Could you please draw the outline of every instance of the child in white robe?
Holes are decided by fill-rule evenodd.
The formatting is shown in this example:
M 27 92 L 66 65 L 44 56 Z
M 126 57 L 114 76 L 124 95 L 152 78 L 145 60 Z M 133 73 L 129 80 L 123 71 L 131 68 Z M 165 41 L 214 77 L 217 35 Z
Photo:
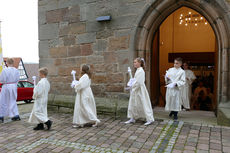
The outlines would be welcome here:
M 131 119 L 124 123 L 127 123 L 125 124 L 135 123 L 135 120 L 141 118 L 145 118 L 146 120 L 145 126 L 149 125 L 154 122 L 153 112 L 149 96 L 148 92 L 145 85 L 145 72 L 143 68 L 144 66 L 144 59 L 142 58 L 136 58 L 134 61 L 134 67 L 137 69 L 135 73 L 134 80 L 131 86 L 131 91 L 128 108 L 128 113 L 127 117 Z
M 185 72 L 186 78 L 186 82 L 184 87 L 182 91 L 182 97 L 183 95 L 182 102 L 182 106 L 187 110 L 191 109 L 190 108 L 192 91 L 192 85 L 193 81 L 197 78 L 196 77 L 193 72 L 193 70 L 192 72 L 189 68 L 189 66 L 187 62 L 185 62 L 184 61 L 183 66 Z
M 52 121 L 50 121 L 48 117 L 47 110 L 48 95 L 50 88 L 50 84 L 47 78 L 46 78 L 48 74 L 48 69 L 46 68 L 42 68 L 40 69 L 39 70 L 39 74 L 41 79 L 35 87 L 33 92 L 33 99 L 35 100 L 33 108 L 28 122 L 32 123 L 36 123 L 38 125 L 33 129 L 36 130 L 44 130 L 44 123 L 49 131 L 52 125 Z
M 83 65 L 82 68 L 81 72 L 82 76 L 81 76 L 80 80 L 75 83 L 75 90 L 77 94 L 76 97 L 74 110 L 73 123 L 73 127 L 82 127 L 86 124 L 89 123 L 93 124 L 94 127 L 97 126 L 100 121 L 97 117 L 96 106 L 93 93 L 92 92 L 90 85 L 91 85 L 91 78 L 90 80 L 91 74 L 89 68 L 87 65 Z
M 165 80 L 167 85 L 166 96 L 166 103 L 165 110 L 167 111 L 171 111 L 169 115 L 171 117 L 173 114 L 176 121 L 178 118 L 178 112 L 181 111 L 182 99 L 181 90 L 183 90 L 186 80 L 185 75 L 185 71 L 181 68 L 182 64 L 182 59 L 180 58 L 176 58 L 174 61 L 174 67 L 169 69 L 170 70 L 166 71 Z
M 19 72 L 14 66 L 14 61 L 12 58 L 8 58 L 6 63 L 8 67 L 4 68 L 0 76 L 0 83 L 2 83 L 2 89 L 0 95 L 0 119 L 2 122 L 3 124 L 4 120 L 4 117 L 9 116 L 14 121 L 20 120 L 18 109 L 16 102 L 17 98 L 17 86 L 20 76 Z

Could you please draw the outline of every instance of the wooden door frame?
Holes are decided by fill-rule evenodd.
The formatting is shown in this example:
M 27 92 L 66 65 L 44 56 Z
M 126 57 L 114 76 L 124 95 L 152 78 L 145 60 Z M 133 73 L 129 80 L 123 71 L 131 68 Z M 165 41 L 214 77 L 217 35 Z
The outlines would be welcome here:
M 150 96 L 152 104 L 153 107 L 158 105 L 159 104 L 160 92 L 160 84 L 159 67 L 159 42 L 160 30 L 158 29 L 154 35 L 154 37 L 152 45 L 151 59 L 150 58 L 151 62 L 150 68 L 151 68 L 150 72 L 151 77 L 150 86 L 151 89 L 149 90 L 151 91 Z

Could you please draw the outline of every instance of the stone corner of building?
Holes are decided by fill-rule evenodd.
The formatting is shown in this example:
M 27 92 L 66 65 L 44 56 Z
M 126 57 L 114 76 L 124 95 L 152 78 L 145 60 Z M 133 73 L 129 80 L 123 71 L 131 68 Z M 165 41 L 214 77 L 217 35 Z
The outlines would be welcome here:
M 221 104 L 220 102 L 217 112 L 217 122 L 219 125 L 226 126 L 230 126 L 230 102 L 222 102 Z

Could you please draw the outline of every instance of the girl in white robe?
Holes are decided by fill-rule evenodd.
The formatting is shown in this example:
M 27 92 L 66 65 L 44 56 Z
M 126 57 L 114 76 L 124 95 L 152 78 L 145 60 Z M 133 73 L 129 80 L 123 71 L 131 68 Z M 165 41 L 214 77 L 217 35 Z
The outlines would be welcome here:
M 145 118 L 147 122 L 143 125 L 149 125 L 153 122 L 154 122 L 153 112 L 149 96 L 148 92 L 145 85 L 145 72 L 143 68 L 144 66 L 144 59 L 142 58 L 136 58 L 134 61 L 134 67 L 137 69 L 135 73 L 134 80 L 133 78 L 134 81 L 131 86 L 131 91 L 128 108 L 128 113 L 127 117 L 131 119 L 124 123 L 128 124 L 131 123 L 135 123 L 135 120 L 141 118 Z
M 33 129 L 36 130 L 43 130 L 44 128 L 44 123 L 45 125 L 46 123 L 48 131 L 51 127 L 52 123 L 52 121 L 50 121 L 48 117 L 47 110 L 48 94 L 50 90 L 50 84 L 47 78 L 46 77 L 48 74 L 48 69 L 46 68 L 41 68 L 39 71 L 40 77 L 41 79 L 35 87 L 33 92 L 33 99 L 35 100 L 33 108 L 28 122 L 32 123 L 36 123 L 38 125 Z
M 86 65 L 83 65 L 82 68 L 81 72 L 82 76 L 79 81 L 76 82 L 75 86 L 75 90 L 77 94 L 76 97 L 74 110 L 73 123 L 73 127 L 83 127 L 85 124 L 90 123 L 95 124 L 92 126 L 97 126 L 100 121 L 97 117 L 96 106 L 93 93 L 92 92 L 90 85 L 91 85 L 91 81 L 90 77 L 91 75 L 89 69 L 90 68 Z
M 13 67 L 14 63 L 14 61 L 12 58 L 8 58 L 10 59 L 7 59 L 7 63 L 8 67 L 4 68 L 0 76 L 0 83 L 3 83 L 0 95 L 0 119 L 3 123 L 4 121 L 4 117 L 9 116 L 7 117 L 11 117 L 13 121 L 20 120 L 18 109 L 16 102 L 17 98 L 17 84 L 19 80 L 20 76 L 19 71 L 15 68 Z
M 183 66 L 185 72 L 186 78 L 186 82 L 181 94 L 182 94 L 183 98 L 182 96 L 182 104 L 185 109 L 188 110 L 190 109 L 191 100 L 192 92 L 192 85 L 193 81 L 197 78 L 196 77 L 193 72 L 193 71 L 190 70 L 188 65 L 189 64 L 185 62 L 184 61 Z
M 176 58 L 174 62 L 174 67 L 169 69 L 166 73 L 165 77 L 166 85 L 167 83 L 166 98 L 166 103 L 165 110 L 167 111 L 171 111 L 169 115 L 171 117 L 173 114 L 176 121 L 178 118 L 177 113 L 182 110 L 181 109 L 182 99 L 181 90 L 183 90 L 186 81 L 185 78 L 185 71 L 181 68 L 182 64 L 182 59 L 180 58 Z

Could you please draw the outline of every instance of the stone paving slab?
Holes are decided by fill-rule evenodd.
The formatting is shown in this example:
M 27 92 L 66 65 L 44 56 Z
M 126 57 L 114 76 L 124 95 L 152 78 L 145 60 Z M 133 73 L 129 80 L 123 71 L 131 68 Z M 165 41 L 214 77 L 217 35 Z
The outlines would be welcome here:
M 34 153 L 52 153 L 56 152 L 69 153 L 78 153 L 82 152 L 86 153 L 95 152 L 105 153 L 109 152 L 124 153 L 135 152 L 148 153 L 171 152 L 176 153 L 182 152 L 211 153 L 226 152 L 226 153 L 230 152 L 230 127 L 226 127 L 201 124 L 192 124 L 181 121 L 165 120 L 157 120 L 150 126 L 144 126 L 142 121 L 138 121 L 137 123 L 128 125 L 124 124 L 125 119 L 116 119 L 106 116 L 99 116 L 102 122 L 99 127 L 95 127 L 87 126 L 83 128 L 72 128 L 72 114 L 61 114 L 52 112 L 50 115 L 50 119 L 54 121 L 53 128 L 49 131 L 45 130 L 41 131 L 33 131 L 34 125 L 28 123 L 29 112 L 21 115 L 22 120 L 14 122 L 8 119 L 5 123 L 0 124 L 0 153 L 4 152 L 21 153 L 25 152 Z

